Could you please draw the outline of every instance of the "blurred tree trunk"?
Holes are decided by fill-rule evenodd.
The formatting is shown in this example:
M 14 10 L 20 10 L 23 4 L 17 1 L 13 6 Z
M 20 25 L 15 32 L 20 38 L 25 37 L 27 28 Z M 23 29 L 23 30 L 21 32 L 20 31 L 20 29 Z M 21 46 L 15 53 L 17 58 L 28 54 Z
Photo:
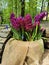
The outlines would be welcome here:
M 15 13 L 17 17 L 17 0 L 13 0 L 13 10 Z
M 30 12 L 30 0 L 29 1 L 29 14 Z
M 47 11 L 48 13 L 49 11 L 49 2 L 48 0 Z M 48 20 L 48 14 L 46 17 L 46 20 Z
M 21 0 L 21 16 L 24 17 L 25 13 L 25 0 Z
M 45 11 L 45 4 L 46 2 L 44 0 L 43 7 L 43 11 Z
M 41 11 L 40 12 L 44 11 L 43 10 L 43 8 L 44 0 L 42 0 L 42 2 Z

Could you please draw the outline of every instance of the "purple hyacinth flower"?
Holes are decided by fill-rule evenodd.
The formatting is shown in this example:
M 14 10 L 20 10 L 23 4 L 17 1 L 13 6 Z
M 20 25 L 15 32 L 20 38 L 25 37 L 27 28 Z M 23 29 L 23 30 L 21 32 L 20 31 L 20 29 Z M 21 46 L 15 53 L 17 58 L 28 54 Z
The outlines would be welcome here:
M 24 27 L 24 18 L 20 16 L 20 17 L 17 18 L 20 25 L 20 27 Z
M 47 12 L 41 12 L 40 14 L 36 15 L 34 19 L 35 19 L 35 22 L 37 22 L 43 19 L 47 14 Z
M 15 17 L 14 13 L 12 13 L 10 17 L 10 19 Z
M 11 19 L 11 23 L 14 29 L 15 28 L 17 30 L 19 30 L 20 24 L 19 26 L 18 19 L 16 17 L 15 19 Z
M 25 16 L 26 22 L 24 23 L 28 23 L 32 22 L 32 18 L 30 14 L 28 14 Z
M 33 25 L 32 24 L 32 19 L 30 15 L 31 14 L 27 14 L 24 19 L 24 22 L 25 30 L 28 31 L 32 30 Z

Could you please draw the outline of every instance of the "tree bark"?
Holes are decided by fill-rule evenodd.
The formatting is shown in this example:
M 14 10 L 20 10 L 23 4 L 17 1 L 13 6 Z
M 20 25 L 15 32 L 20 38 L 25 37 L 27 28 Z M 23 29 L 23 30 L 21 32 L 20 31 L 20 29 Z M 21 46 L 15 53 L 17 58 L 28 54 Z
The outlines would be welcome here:
M 25 0 L 21 0 L 21 16 L 24 17 L 25 13 Z
M 42 0 L 41 12 L 43 11 L 43 8 L 44 0 Z
M 17 0 L 15 0 L 15 4 L 16 14 L 17 16 Z
M 49 1 L 47 7 L 47 13 L 49 10 Z M 48 20 L 48 14 L 46 17 L 46 20 Z

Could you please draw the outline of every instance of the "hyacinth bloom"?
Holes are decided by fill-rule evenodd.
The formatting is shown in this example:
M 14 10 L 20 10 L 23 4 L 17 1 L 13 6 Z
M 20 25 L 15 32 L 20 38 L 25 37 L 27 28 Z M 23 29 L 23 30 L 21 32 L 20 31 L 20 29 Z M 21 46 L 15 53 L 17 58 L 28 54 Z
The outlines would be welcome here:
M 33 24 L 32 23 L 32 19 L 30 15 L 31 14 L 27 14 L 24 19 L 24 26 L 26 31 L 28 31 L 32 30 Z
M 33 25 L 33 27 L 36 27 L 36 25 L 40 26 L 40 21 L 36 22 L 34 22 Z
M 27 31 L 31 31 L 33 29 L 33 25 L 31 24 L 27 24 L 29 25 L 25 25 L 25 30 Z
M 27 14 L 25 17 L 25 22 L 23 23 L 28 24 L 32 22 L 32 18 L 31 18 L 30 14 Z
M 29 31 L 33 29 L 32 19 L 30 15 L 31 14 L 27 14 L 24 18 L 20 16 L 21 17 L 16 18 L 14 14 L 12 13 L 10 18 L 12 26 L 16 29 L 18 30 L 18 29 L 22 28 L 27 31 Z
M 15 16 L 13 12 L 10 17 L 10 19 L 15 18 Z
M 40 14 L 36 15 L 34 19 L 35 19 L 35 22 L 42 20 L 47 14 L 47 12 L 41 12 Z
M 12 22 L 15 18 L 15 16 L 13 12 L 10 17 L 10 21 Z
M 14 20 L 14 18 L 12 23 L 11 21 L 12 26 L 17 30 L 19 30 L 20 26 L 18 22 L 18 19 Z
M 13 28 L 14 37 L 19 40 L 19 39 L 22 40 L 25 38 L 27 41 L 30 40 L 28 41 L 32 40 L 36 40 L 41 38 L 41 31 L 40 27 L 41 29 L 40 25 L 40 21 L 43 17 L 47 15 L 47 12 L 43 12 L 35 16 L 35 21 L 36 22 L 32 23 L 32 16 L 31 18 L 30 14 L 28 14 L 24 17 L 21 16 L 16 18 L 14 14 L 12 13 L 10 17 L 11 23 L 11 24 L 14 29 Z M 42 31 L 44 30 L 43 28 Z
M 12 27 L 16 29 L 17 30 L 18 30 L 20 26 L 18 22 L 18 20 L 19 19 L 15 18 L 14 13 L 13 15 L 12 13 L 10 18 Z
M 18 19 L 18 22 L 21 28 L 24 27 L 24 18 L 20 16 L 21 17 L 16 18 Z

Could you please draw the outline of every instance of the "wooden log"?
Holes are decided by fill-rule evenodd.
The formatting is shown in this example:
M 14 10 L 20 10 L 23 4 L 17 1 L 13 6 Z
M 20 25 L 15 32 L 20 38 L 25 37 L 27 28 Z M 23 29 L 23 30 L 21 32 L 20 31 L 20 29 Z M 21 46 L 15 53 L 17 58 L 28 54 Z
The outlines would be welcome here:
M 9 29 L 9 25 L 5 24 L 0 24 L 0 30 L 5 29 L 6 29 L 6 27 L 7 25 Z
M 0 30 L 0 32 L 7 33 L 11 31 L 11 28 L 7 28 L 9 29 L 4 29 Z
M 41 28 L 42 26 L 45 30 L 46 28 L 46 37 L 49 37 L 49 22 L 42 22 L 41 24 Z
M 5 42 L 7 38 L 1 38 L 0 36 L 0 44 L 4 44 L 4 42 Z
M 49 37 L 49 27 L 47 28 L 46 29 L 46 37 Z
M 44 47 L 47 49 L 49 49 L 49 38 L 45 38 L 47 39 L 44 39 Z
M 2 50 L 0 48 L 0 54 Z
M 8 36 L 9 32 L 7 33 L 0 33 L 0 37 L 5 38 Z
M 47 38 L 47 42 L 49 42 L 49 38 Z
M 9 29 L 4 29 L 0 30 L 0 37 L 7 37 L 9 34 L 11 30 L 11 28 L 7 28 Z
M 0 44 L 0 49 L 2 49 L 3 45 L 4 44 Z
M 11 29 L 8 25 L 8 28 L 6 28 L 6 25 L 0 25 L 0 62 L 1 64 L 1 60 L 3 53 L 6 43 L 10 38 L 12 36 L 11 31 Z

